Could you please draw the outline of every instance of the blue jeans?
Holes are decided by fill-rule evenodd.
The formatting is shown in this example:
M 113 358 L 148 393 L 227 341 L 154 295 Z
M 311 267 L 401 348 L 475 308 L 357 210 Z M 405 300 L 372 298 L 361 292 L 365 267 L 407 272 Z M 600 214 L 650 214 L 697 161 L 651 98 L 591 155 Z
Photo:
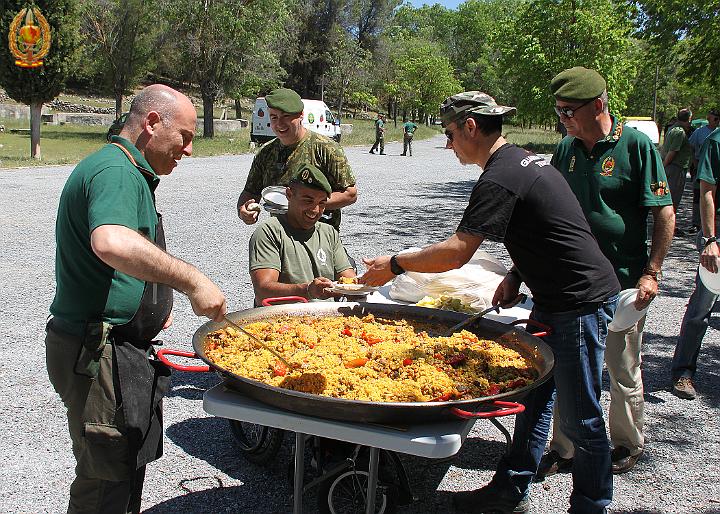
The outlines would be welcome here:
M 672 363 L 672 377 L 674 381 L 682 377 L 692 378 L 695 374 L 697 361 L 702 340 L 708 328 L 710 315 L 719 296 L 709 291 L 704 285 L 696 272 L 695 283 L 695 288 L 691 296 L 682 322 L 679 336 Z
M 553 328 L 553 332 L 542 339 L 552 348 L 555 358 L 554 376 L 529 394 L 524 403 L 526 408 L 516 419 L 512 445 L 500 462 L 492 483 L 504 493 L 518 499 L 528 495 L 531 482 L 536 472 L 546 444 L 551 422 L 555 392 L 557 397 L 560 421 L 563 431 L 573 443 L 575 450 L 572 470 L 573 484 L 569 512 L 586 514 L 603 513 L 612 498 L 612 477 L 609 447 L 600 399 L 607 324 L 611 321 L 617 302 L 617 294 L 606 301 L 573 311 L 561 313 L 549 313 L 534 309 L 530 317 Z

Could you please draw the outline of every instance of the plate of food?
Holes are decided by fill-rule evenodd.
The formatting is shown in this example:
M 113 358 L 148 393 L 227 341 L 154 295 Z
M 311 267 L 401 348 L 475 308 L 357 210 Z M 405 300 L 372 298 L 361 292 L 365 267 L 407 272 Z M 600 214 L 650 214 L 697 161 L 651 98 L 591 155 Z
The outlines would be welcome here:
M 331 291 L 336 293 L 340 293 L 344 295 L 358 295 L 358 296 L 371 294 L 379 289 L 378 287 L 365 285 L 360 283 L 358 277 L 340 277 L 339 281 L 333 282 L 333 287 L 328 289 Z
M 278 208 L 283 208 L 287 209 L 288 201 L 285 193 L 286 189 L 284 186 L 268 186 L 261 191 L 261 196 L 265 204 L 277 209 Z

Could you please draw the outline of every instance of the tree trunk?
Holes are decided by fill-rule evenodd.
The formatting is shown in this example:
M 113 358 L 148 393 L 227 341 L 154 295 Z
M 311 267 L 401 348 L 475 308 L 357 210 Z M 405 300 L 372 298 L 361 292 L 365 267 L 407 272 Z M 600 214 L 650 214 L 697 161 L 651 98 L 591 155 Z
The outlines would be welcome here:
M 119 119 L 122 113 L 122 109 L 123 99 L 122 93 L 116 93 L 115 98 L 115 120 Z
M 242 119 L 242 110 L 241 103 L 239 99 L 235 99 L 234 101 L 235 109 L 235 115 L 236 119 Z
M 43 104 L 42 102 L 33 102 L 30 106 L 30 112 L 31 116 L 30 120 L 31 130 L 31 148 L 30 150 L 31 158 L 41 160 L 40 137 L 41 116 L 41 112 Z
M 214 107 L 213 103 L 214 99 L 212 96 L 203 94 L 202 98 L 203 102 L 203 137 L 208 138 L 214 138 L 214 125 L 213 121 L 214 111 Z

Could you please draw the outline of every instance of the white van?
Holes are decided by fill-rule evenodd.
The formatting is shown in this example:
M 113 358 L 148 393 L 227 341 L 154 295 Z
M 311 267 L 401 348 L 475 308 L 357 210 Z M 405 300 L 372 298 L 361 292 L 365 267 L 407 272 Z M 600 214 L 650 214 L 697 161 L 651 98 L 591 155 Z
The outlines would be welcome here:
M 652 119 L 651 117 L 625 117 L 625 125 L 632 127 L 648 136 L 653 143 L 657 145 L 659 142 L 659 131 L 656 123 Z
M 307 129 L 323 135 L 339 142 L 341 137 L 339 122 L 333 115 L 326 104 L 322 101 L 318 100 L 314 100 L 302 99 L 304 106 L 302 125 Z M 250 140 L 257 143 L 264 143 L 276 137 L 270 126 L 270 121 L 267 103 L 264 97 L 260 97 L 256 99 L 252 115 L 252 122 Z

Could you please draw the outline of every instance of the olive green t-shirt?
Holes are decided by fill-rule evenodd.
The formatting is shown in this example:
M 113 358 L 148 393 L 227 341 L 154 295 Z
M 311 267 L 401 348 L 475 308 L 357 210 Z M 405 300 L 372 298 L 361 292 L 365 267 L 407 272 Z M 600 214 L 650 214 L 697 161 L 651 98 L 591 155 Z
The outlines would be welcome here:
M 314 228 L 308 231 L 292 228 L 288 223 L 285 215 L 267 219 L 254 231 L 249 244 L 249 271 L 260 269 L 273 269 L 280 272 L 279 282 L 289 284 L 307 283 L 320 276 L 335 280 L 340 273 L 352 267 L 341 243 L 339 233 L 328 224 L 316 223 Z
M 261 192 L 265 187 L 273 185 L 287 185 L 298 166 L 308 163 L 313 165 L 320 169 L 329 181 L 333 191 L 341 192 L 356 184 L 356 180 L 344 152 L 338 143 L 324 136 L 308 130 L 303 138 L 296 145 L 284 146 L 277 138 L 271 141 L 262 148 L 254 158 L 244 189 L 258 200 Z M 339 229 L 341 217 L 340 210 L 326 210 L 321 220 Z
M 159 183 L 159 178 L 138 150 L 126 139 L 115 136 L 113 140 L 127 149 L 146 173 L 140 172 L 120 149 L 109 144 L 81 161 L 69 176 L 60 197 L 56 225 L 56 294 L 49 311 L 68 322 L 79 323 L 103 321 L 116 325 L 129 322 L 139 306 L 145 282 L 115 270 L 99 259 L 91 248 L 90 235 L 95 228 L 104 225 L 121 225 L 136 231 L 154 241 L 156 236 L 157 216 L 154 203 L 154 191 Z
M 648 259 L 647 236 L 647 218 L 650 207 L 672 205 L 662 160 L 655 146 L 646 135 L 630 127 L 625 127 L 614 118 L 610 135 L 596 143 L 589 154 L 581 140 L 571 136 L 564 137 L 550 161 L 565 177 L 578 200 L 603 253 L 610 261 L 623 288 L 634 288 Z
M 683 169 L 687 169 L 692 157 L 692 148 L 690 144 L 684 128 L 679 125 L 674 125 L 666 134 L 663 146 L 663 155 L 667 155 L 671 151 L 677 152 L 671 163 L 678 166 Z
M 410 122 L 406 122 L 404 125 L 404 132 L 409 135 L 413 135 L 415 130 L 417 129 L 417 125 L 414 123 Z
M 701 180 L 710 184 L 717 185 L 720 178 L 720 128 L 714 130 L 705 140 L 701 148 L 698 166 L 697 180 Z M 716 212 L 720 214 L 720 202 L 716 201 Z

